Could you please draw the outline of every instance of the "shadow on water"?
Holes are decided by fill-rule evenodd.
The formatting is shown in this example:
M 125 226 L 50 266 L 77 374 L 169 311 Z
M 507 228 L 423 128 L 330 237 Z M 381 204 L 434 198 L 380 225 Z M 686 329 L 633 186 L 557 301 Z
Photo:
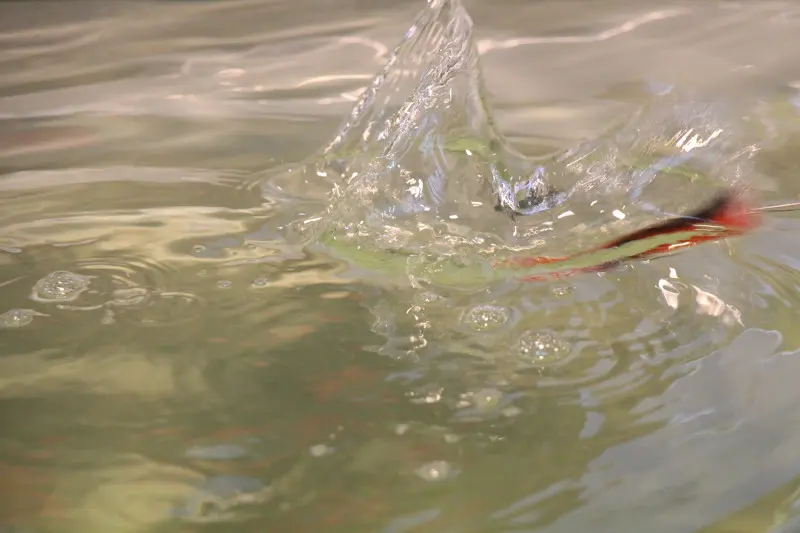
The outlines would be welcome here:
M 798 371 L 796 214 L 772 214 L 751 234 L 609 271 L 545 283 L 520 282 L 521 273 L 495 268 L 498 257 L 569 254 L 701 204 L 721 187 L 744 186 L 765 203 L 795 200 L 792 148 L 799 128 L 794 84 L 773 76 L 782 56 L 762 53 L 797 29 L 797 7 L 778 3 L 643 7 L 584 4 L 523 4 L 507 1 L 503 16 L 529 21 L 511 31 L 482 4 L 468 7 L 492 36 L 482 36 L 458 0 L 434 0 L 413 19 L 416 4 L 370 6 L 371 18 L 357 2 L 311 8 L 244 1 L 170 2 L 86 9 L 85 20 L 74 21 L 50 3 L 34 26 L 14 7 L 0 7 L 19 27 L 4 29 L 0 110 L 0 413 L 0 532 L 246 531 L 517 532 L 788 533 L 798 526 L 796 378 Z

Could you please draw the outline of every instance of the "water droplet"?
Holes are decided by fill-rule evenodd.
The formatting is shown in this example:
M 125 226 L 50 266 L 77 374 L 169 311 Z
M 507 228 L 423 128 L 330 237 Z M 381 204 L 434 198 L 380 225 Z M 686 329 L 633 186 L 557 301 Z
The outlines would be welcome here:
M 555 362 L 563 358 L 568 355 L 570 351 L 570 347 L 569 343 L 561 339 L 552 333 L 544 331 L 528 331 L 521 335 L 516 344 L 514 350 L 525 360 L 533 364 L 542 365 Z
M 454 472 L 453 467 L 446 461 L 433 461 L 422 466 L 416 470 L 416 474 L 423 479 L 427 481 L 439 481 L 444 480 L 452 476 Z
M 48 316 L 30 309 L 12 309 L 0 314 L 0 328 L 16 328 L 23 327 L 30 324 L 36 316 Z
M 333 448 L 325 444 L 318 444 L 310 447 L 309 452 L 312 456 L 316 457 L 320 457 L 329 454 L 333 452 Z
M 259 288 L 264 287 L 268 285 L 268 279 L 263 277 L 259 278 L 257 278 L 252 281 L 252 286 L 256 288 Z
M 481 332 L 489 331 L 500 328 L 509 322 L 511 315 L 511 310 L 507 307 L 492 305 L 479 305 L 468 310 L 463 317 L 462 322 L 473 330 Z
M 461 403 L 464 407 L 471 406 L 480 410 L 490 410 L 497 407 L 501 402 L 503 397 L 503 393 L 495 389 L 483 389 L 476 391 L 463 394 Z
M 76 274 L 66 271 L 55 271 L 41 279 L 34 285 L 31 296 L 32 300 L 43 302 L 59 302 L 72 301 L 78 298 L 80 294 L 87 290 L 91 281 L 90 277 Z
M 228 280 L 220 280 L 217 284 L 219 288 L 226 289 L 232 286 L 232 282 Z

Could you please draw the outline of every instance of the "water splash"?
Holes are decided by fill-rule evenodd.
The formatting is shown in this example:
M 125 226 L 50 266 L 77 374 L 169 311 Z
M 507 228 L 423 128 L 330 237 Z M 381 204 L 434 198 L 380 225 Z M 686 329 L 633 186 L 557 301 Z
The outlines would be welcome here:
M 542 167 L 518 154 L 495 128 L 487 103 L 478 54 L 472 37 L 472 20 L 458 0 L 432 0 L 419 15 L 392 54 L 384 70 L 376 76 L 320 156 L 299 169 L 290 169 L 266 182 L 264 194 L 273 197 L 309 198 L 314 183 L 326 183 L 331 193 L 320 198 L 326 204 L 323 216 L 304 219 L 301 233 L 310 221 L 321 233 L 335 233 L 338 239 L 348 238 L 373 245 L 416 251 L 435 249 L 451 250 L 459 244 L 474 244 L 470 239 L 486 231 L 509 239 L 514 233 L 508 214 L 538 212 L 563 199 L 545 181 Z
M 562 367 L 580 351 L 548 316 L 519 332 L 518 323 L 526 311 L 510 292 L 520 273 L 495 267 L 504 256 L 525 254 L 565 256 L 653 222 L 655 218 L 696 209 L 722 185 L 738 184 L 753 175 L 750 160 L 756 145 L 744 143 L 746 129 L 733 105 L 695 101 L 676 89 L 651 94 L 641 107 L 599 137 L 539 160 L 521 155 L 497 130 L 487 98 L 471 19 L 459 0 L 429 0 L 329 143 L 309 161 L 268 174 L 260 185 L 268 204 L 287 202 L 286 208 L 274 208 L 271 233 L 311 251 L 340 260 L 346 266 L 335 273 L 339 277 L 377 282 L 362 303 L 376 316 L 372 330 L 388 340 L 377 352 L 394 357 L 424 358 L 456 347 L 469 355 L 496 349 L 499 342 L 514 354 L 515 367 Z M 603 376 L 614 366 L 604 354 L 596 365 L 589 357 L 582 360 L 588 376 Z M 437 383 L 415 391 L 414 401 L 436 403 L 442 398 Z M 420 294 L 440 294 L 441 302 L 415 302 Z M 622 297 L 610 283 L 615 306 Z M 553 293 L 538 296 L 552 301 Z
M 346 216 L 351 203 L 369 208 L 386 221 L 401 219 L 406 215 L 435 214 L 434 220 L 456 220 L 459 215 L 474 213 L 475 207 L 530 211 L 545 206 L 548 192 L 540 169 L 521 159 L 495 129 L 486 100 L 479 59 L 472 37 L 472 20 L 458 0 L 431 0 L 409 29 L 384 69 L 364 93 L 332 142 L 325 150 L 330 162 L 342 168 L 345 179 L 344 201 L 334 208 L 334 214 Z M 370 156 L 365 162 L 347 156 L 355 152 Z
M 543 160 L 526 159 L 497 131 L 486 96 L 479 55 L 473 39 L 473 23 L 459 0 L 430 0 L 390 56 L 386 66 L 363 92 L 333 138 L 318 155 L 302 165 L 271 174 L 263 183 L 263 194 L 271 201 L 291 200 L 302 214 L 300 219 L 280 222 L 283 233 L 373 271 L 403 273 L 410 261 L 446 263 L 452 259 L 492 255 L 509 248 L 558 248 L 564 252 L 630 229 L 658 217 L 696 207 L 722 183 L 736 183 L 753 174 L 749 160 L 756 147 L 743 143 L 741 120 L 722 103 L 710 104 L 684 99 L 677 89 L 652 96 L 653 100 L 604 135 Z M 457 271 L 464 273 L 463 265 L 443 264 L 444 278 Z M 487 277 L 477 266 L 469 276 Z M 677 186 L 687 194 L 674 195 Z

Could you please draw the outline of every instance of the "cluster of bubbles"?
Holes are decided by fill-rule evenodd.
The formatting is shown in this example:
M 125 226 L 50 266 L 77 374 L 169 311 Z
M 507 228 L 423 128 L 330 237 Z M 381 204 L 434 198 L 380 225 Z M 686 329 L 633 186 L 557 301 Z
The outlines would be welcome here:
M 85 292 L 89 290 L 92 278 L 88 276 L 84 276 L 67 271 L 56 271 L 49 274 L 35 283 L 29 297 L 34 301 L 47 304 L 53 303 L 62 304 L 75 301 Z M 38 317 L 44 317 L 48 315 L 32 309 L 20 308 L 15 308 L 0 314 L 0 328 L 17 328 L 29 325 Z

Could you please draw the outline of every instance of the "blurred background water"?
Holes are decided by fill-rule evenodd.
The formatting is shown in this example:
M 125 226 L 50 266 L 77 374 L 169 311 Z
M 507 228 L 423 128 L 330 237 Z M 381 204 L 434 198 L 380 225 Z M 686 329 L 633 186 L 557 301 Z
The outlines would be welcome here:
M 800 430 L 796 379 L 800 373 L 798 216 L 772 214 L 754 234 L 602 275 L 590 274 L 549 284 L 498 283 L 473 287 L 406 286 L 382 269 L 368 274 L 322 248 L 307 249 L 287 240 L 268 223 L 276 217 L 302 218 L 303 209 L 274 204 L 264 188 L 271 170 L 303 161 L 327 143 L 424 4 L 416 1 L 247 0 L 96 2 L 0 2 L 0 435 L 0 532 L 98 532 L 291 531 L 405 532 L 790 533 L 800 530 Z M 592 140 L 675 86 L 691 101 L 725 102 L 730 116 L 749 120 L 736 146 L 752 149 L 751 174 L 739 177 L 765 204 L 797 200 L 800 66 L 800 6 L 793 2 L 516 1 L 464 2 L 475 24 L 475 40 L 496 127 L 522 155 L 549 155 Z M 691 204 L 691 194 L 667 181 L 663 193 Z M 646 130 L 644 119 L 627 132 Z

